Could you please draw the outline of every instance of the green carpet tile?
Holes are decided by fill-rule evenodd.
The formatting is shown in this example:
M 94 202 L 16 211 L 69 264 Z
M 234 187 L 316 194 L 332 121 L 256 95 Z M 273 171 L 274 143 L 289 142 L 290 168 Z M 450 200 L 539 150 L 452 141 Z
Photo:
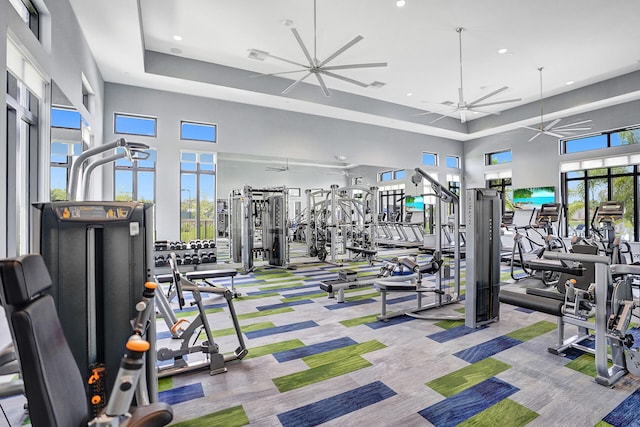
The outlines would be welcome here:
M 259 291 L 277 291 L 283 289 L 288 289 L 292 287 L 302 286 L 305 284 L 298 278 L 292 278 L 291 280 L 283 281 L 272 282 L 268 282 L 270 285 L 278 282 L 278 285 L 272 286 L 263 286 L 259 287 Z
M 266 298 L 275 296 L 279 296 L 280 294 L 276 292 L 272 292 L 274 293 L 267 293 L 255 295 L 242 295 L 239 297 L 235 299 L 239 300 L 249 300 Z
M 512 367 L 505 363 L 492 358 L 487 358 L 483 360 L 460 369 L 441 377 L 426 383 L 427 386 L 446 397 L 452 396 L 497 374 Z
M 369 293 L 345 298 L 345 301 L 348 302 L 357 301 L 365 299 L 374 298 L 380 296 L 380 292 L 372 292 L 374 293 Z
M 365 368 L 371 366 L 371 363 L 359 356 L 355 356 L 329 363 L 303 371 L 272 379 L 274 383 L 280 392 L 285 392 L 336 377 Z
M 166 377 L 162 378 L 158 378 L 158 391 L 164 391 L 173 388 L 173 381 L 172 377 Z
M 377 321 L 377 318 L 378 314 L 374 314 L 366 316 L 352 319 L 351 319 L 340 321 L 339 323 L 346 327 L 352 327 L 360 325 Z
M 312 294 L 303 295 L 285 298 L 281 298 L 281 302 L 286 303 L 304 300 L 318 298 L 326 297 L 327 293 L 323 291 L 320 291 L 320 292 Z
M 276 309 L 269 310 L 265 310 L 242 314 L 238 314 L 237 317 L 239 321 L 249 319 L 260 317 L 264 317 L 279 314 L 288 313 L 294 311 L 294 309 L 290 307 L 285 307 Z
M 595 356 L 589 353 L 585 353 L 565 365 L 567 367 L 574 370 L 595 378 L 597 374 L 595 363 Z M 611 362 L 607 364 L 611 367 Z
M 526 425 L 539 415 L 535 412 L 509 399 L 505 399 L 463 422 L 457 425 L 457 427 L 494 427 L 498 426 L 519 427 Z
M 303 347 L 306 345 L 298 339 L 294 339 L 281 342 L 254 347 L 251 348 L 247 356 L 245 357 L 246 359 L 253 358 L 282 351 Z
M 557 330 L 557 326 L 555 323 L 547 321 L 540 321 L 538 322 L 523 328 L 517 330 L 506 335 L 509 337 L 522 341 L 527 341 L 551 331 Z
M 171 424 L 174 427 L 211 427 L 215 426 L 226 427 L 238 427 L 250 424 L 249 420 L 242 406 L 236 406 L 227 409 L 179 423 Z
M 442 320 L 444 321 L 439 321 L 433 324 L 441 328 L 445 329 L 449 329 L 460 326 L 464 325 L 465 321 L 463 320 Z
M 334 350 L 329 351 L 305 357 L 302 359 L 308 366 L 312 368 L 324 365 L 334 361 L 360 355 L 385 348 L 385 345 L 375 340 L 371 340 L 366 342 L 352 345 Z

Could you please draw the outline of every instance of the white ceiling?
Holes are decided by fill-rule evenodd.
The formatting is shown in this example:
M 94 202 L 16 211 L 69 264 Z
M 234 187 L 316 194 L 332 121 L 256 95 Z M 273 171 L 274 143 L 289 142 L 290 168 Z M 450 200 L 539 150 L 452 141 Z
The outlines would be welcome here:
M 286 20 L 291 21 L 313 56 L 314 47 L 314 0 L 111 0 L 70 0 L 105 81 L 141 86 L 321 115 L 462 140 L 471 139 L 523 125 L 539 125 L 539 67 L 543 67 L 543 97 L 547 98 L 640 70 L 640 0 L 539 0 L 532 2 L 513 0 L 407 0 L 406 6 L 398 8 L 395 0 L 317 0 L 317 58 L 322 60 L 359 35 L 364 38 L 332 61 L 331 65 L 377 62 L 388 62 L 388 67 L 335 71 L 340 75 L 367 83 L 384 82 L 383 88 L 364 88 L 325 76 L 325 81 L 332 95 L 326 99 L 313 75 L 284 96 L 280 92 L 304 74 L 297 73 L 274 77 L 250 77 L 259 73 L 280 73 L 300 67 L 270 58 L 260 61 L 247 57 L 252 48 L 300 63 L 307 61 Z M 457 117 L 429 123 L 439 115 L 415 116 L 421 111 L 449 112 L 445 101 L 457 102 L 460 75 L 457 27 L 464 27 L 462 41 L 464 98 L 468 103 L 506 85 L 510 88 L 486 102 L 517 98 L 522 101 L 488 107 L 483 110 L 504 113 L 488 127 L 461 125 Z M 602 97 L 552 110 L 544 120 L 574 114 L 640 97 L 640 87 L 634 90 Z M 175 63 L 178 68 L 198 64 L 206 75 L 166 73 L 148 58 Z M 506 113 L 526 104 L 512 119 Z M 498 54 L 500 48 L 508 48 L 508 53 Z M 482 118 L 482 113 L 467 119 Z

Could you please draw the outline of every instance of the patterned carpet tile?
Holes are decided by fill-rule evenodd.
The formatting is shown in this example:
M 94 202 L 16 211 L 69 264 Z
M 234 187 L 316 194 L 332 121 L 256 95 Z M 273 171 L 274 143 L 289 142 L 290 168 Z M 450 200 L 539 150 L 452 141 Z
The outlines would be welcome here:
M 325 399 L 279 414 L 278 419 L 284 427 L 316 426 L 357 410 L 377 403 L 396 395 L 394 391 L 379 381 L 336 395 L 336 396 Z
M 519 391 L 519 389 L 499 379 L 492 377 L 476 385 L 422 410 L 418 413 L 434 425 L 440 427 L 452 427 L 480 413 L 506 398 Z
M 281 363 L 292 360 L 298 359 L 317 354 L 357 344 L 357 342 L 348 337 L 344 337 L 316 344 L 306 346 L 294 349 L 284 350 L 273 354 L 277 361 Z
M 196 399 L 204 397 L 204 393 L 202 385 L 200 382 L 174 388 L 160 392 L 158 397 L 159 401 L 174 405 Z
M 461 337 L 469 334 L 477 332 L 487 327 L 488 326 L 484 326 L 479 328 L 471 328 L 463 325 L 449 329 L 439 332 L 433 334 L 427 335 L 427 337 L 439 343 L 444 343 Z
M 262 337 L 294 331 L 319 326 L 315 321 L 302 321 L 304 322 L 299 322 L 275 327 L 245 332 L 245 336 L 249 339 L 253 339 Z
M 452 396 L 476 385 L 512 367 L 505 363 L 492 358 L 486 358 L 479 362 L 464 367 L 429 382 L 426 385 L 446 397 Z

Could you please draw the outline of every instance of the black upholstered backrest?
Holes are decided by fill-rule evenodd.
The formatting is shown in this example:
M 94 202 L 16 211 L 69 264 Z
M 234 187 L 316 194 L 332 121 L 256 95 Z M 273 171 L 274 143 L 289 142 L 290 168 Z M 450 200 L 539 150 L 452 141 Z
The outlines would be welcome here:
M 0 260 L 0 285 L 7 314 L 12 331 L 20 361 L 30 413 L 31 421 L 34 427 L 44 426 L 51 427 L 73 427 L 86 426 L 89 419 L 89 412 L 84 382 L 64 335 L 52 297 L 43 292 L 51 286 L 51 279 L 43 260 L 39 255 L 27 255 L 10 259 Z
M 17 308 L 21 307 L 30 301 L 30 300 L 51 287 L 52 281 L 46 266 L 41 256 L 37 254 L 30 254 L 8 259 L 0 260 L 0 280 L 7 284 L 3 288 L 4 300 L 7 304 Z

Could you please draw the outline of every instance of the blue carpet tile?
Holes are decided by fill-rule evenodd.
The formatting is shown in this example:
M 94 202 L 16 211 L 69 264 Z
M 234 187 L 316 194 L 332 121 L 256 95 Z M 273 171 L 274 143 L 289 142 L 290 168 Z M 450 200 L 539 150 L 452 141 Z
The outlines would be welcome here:
M 401 316 L 393 317 L 385 321 L 379 321 L 368 323 L 365 325 L 372 329 L 379 329 L 399 324 L 408 322 L 409 321 L 416 320 L 418 319 L 406 315 Z
M 268 328 L 254 331 L 250 331 L 243 333 L 248 339 L 252 339 L 282 333 L 314 327 L 319 325 L 313 321 L 305 321 L 303 322 L 295 323 L 276 327 L 272 328 Z
M 500 336 L 491 340 L 455 353 L 453 355 L 472 364 L 512 347 L 522 343 L 522 341 L 506 336 Z
M 328 280 L 337 279 L 338 277 L 337 273 L 329 272 L 324 272 L 323 274 L 311 275 L 306 276 L 308 277 L 301 276 L 302 281 L 307 282 L 319 282 L 322 280 Z
M 387 305 L 395 304 L 404 302 L 408 301 L 412 301 L 417 299 L 417 296 L 414 294 L 410 295 L 407 295 L 402 297 L 387 299 Z
M 272 354 L 280 364 L 281 363 L 292 360 L 299 359 L 304 357 L 329 351 L 356 344 L 358 343 L 349 337 L 345 337 L 321 343 L 310 345 L 304 347 L 278 352 Z
M 285 298 L 291 298 L 305 296 L 317 294 L 324 291 L 314 285 L 313 288 L 315 289 L 309 291 L 293 293 L 289 294 L 283 294 L 282 296 Z
M 201 383 L 196 383 L 194 384 L 190 384 L 185 386 L 177 387 L 165 391 L 159 392 L 158 400 L 173 405 L 195 399 L 205 397 Z
M 286 303 L 281 303 L 263 306 L 257 307 L 255 308 L 259 311 L 273 310 L 283 308 L 300 305 L 309 304 L 313 303 L 313 301 L 311 300 L 300 300 L 298 301 L 294 301 Z
M 355 306 L 359 305 L 368 304 L 375 302 L 376 300 L 369 298 L 365 299 L 348 302 L 340 303 L 333 304 L 325 306 L 326 309 L 333 310 L 346 308 Z
M 381 382 L 378 381 L 340 394 L 278 415 L 278 418 L 284 427 L 315 426 L 376 403 L 396 395 L 394 391 Z
M 483 329 L 487 326 L 483 326 L 479 328 L 471 328 L 463 325 L 429 335 L 427 337 L 439 343 L 443 343 L 452 340 L 469 334 Z
M 604 421 L 616 427 L 623 426 L 640 426 L 640 421 L 638 418 L 638 407 L 640 407 L 640 389 L 635 391 L 622 402 L 613 410 L 602 419 Z
M 570 348 L 564 351 L 564 357 L 571 360 L 574 360 L 583 355 L 586 354 L 584 351 L 578 349 Z
M 185 312 L 198 312 L 198 308 L 195 304 L 194 306 L 184 305 L 181 311 L 179 308 L 174 309 L 175 314 L 176 313 Z M 203 305 L 203 306 L 205 310 L 215 308 L 223 308 L 227 307 L 227 303 L 217 303 L 215 304 L 209 304 Z M 185 299 L 185 302 L 189 302 L 189 299 Z
M 452 427 L 483 411 L 518 391 L 519 389 L 509 384 L 494 377 L 485 381 L 420 411 L 419 414 L 434 425 L 440 427 Z

